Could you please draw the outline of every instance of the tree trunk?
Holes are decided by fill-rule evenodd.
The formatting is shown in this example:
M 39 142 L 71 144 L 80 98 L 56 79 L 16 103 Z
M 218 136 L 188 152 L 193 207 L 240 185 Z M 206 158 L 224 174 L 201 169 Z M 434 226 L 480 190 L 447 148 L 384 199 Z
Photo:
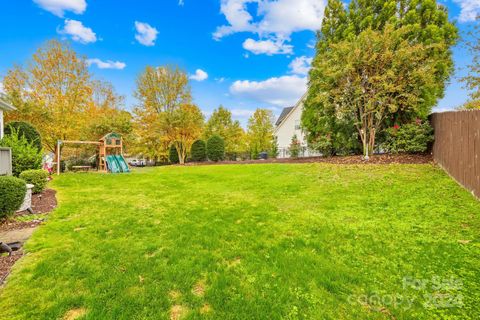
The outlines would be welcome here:
M 184 165 L 185 164 L 186 152 L 186 148 L 185 148 L 183 143 L 175 143 L 176 151 L 177 149 L 177 154 L 179 159 L 179 163 L 180 165 Z

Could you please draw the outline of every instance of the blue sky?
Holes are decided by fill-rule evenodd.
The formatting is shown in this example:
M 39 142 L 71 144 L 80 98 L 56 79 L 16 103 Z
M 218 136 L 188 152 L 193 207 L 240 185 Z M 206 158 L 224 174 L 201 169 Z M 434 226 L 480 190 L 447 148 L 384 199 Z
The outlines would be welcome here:
M 126 108 L 131 109 L 137 101 L 131 96 L 135 86 L 135 79 L 146 65 L 177 64 L 191 75 L 191 83 L 195 102 L 207 115 L 220 104 L 232 110 L 235 118 L 241 120 L 243 124 L 256 107 L 270 108 L 277 114 L 286 106 L 293 104 L 305 90 L 308 63 L 314 52 L 315 30 L 320 27 L 323 16 L 324 1 L 320 0 L 128 0 L 23 0 L 9 1 L 3 0 L 0 16 L 0 76 L 4 76 L 14 64 L 24 64 L 40 45 L 51 38 L 69 40 L 76 51 L 90 60 L 90 68 L 95 77 L 112 82 L 119 93 L 126 96 Z M 443 98 L 434 110 L 447 110 L 462 104 L 468 97 L 458 80 L 471 58 L 466 50 L 460 45 L 453 50 L 457 70 Z M 475 16 L 480 13 L 480 0 L 440 0 L 449 10 L 451 20 L 455 20 L 462 33 L 471 27 Z

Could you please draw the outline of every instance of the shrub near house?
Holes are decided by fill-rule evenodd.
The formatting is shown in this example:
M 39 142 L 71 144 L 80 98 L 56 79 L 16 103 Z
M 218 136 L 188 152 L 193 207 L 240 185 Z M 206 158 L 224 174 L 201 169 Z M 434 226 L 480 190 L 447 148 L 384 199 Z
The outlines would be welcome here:
M 6 135 L 10 135 L 16 131 L 20 137 L 24 137 L 28 142 L 33 144 L 39 151 L 42 150 L 42 144 L 41 137 L 38 131 L 30 124 L 26 122 L 15 121 L 13 122 L 9 122 L 6 126 L 4 131 Z
M 35 169 L 40 169 L 42 161 L 42 154 L 33 143 L 30 142 L 15 129 L 11 129 L 11 134 L 5 136 L 0 142 L 0 146 L 5 147 L 11 148 L 12 152 L 12 169 L 13 175 L 18 177 L 20 173 L 26 170 Z
M 289 147 L 290 156 L 293 158 L 299 158 L 301 146 L 296 134 L 292 138 L 291 143 Z
M 35 186 L 32 191 L 35 195 L 36 194 L 40 193 L 45 190 L 47 184 L 48 172 L 44 170 L 29 170 L 22 172 L 19 177 L 24 180 L 27 184 L 31 184 Z
M 27 190 L 25 181 L 21 179 L 15 177 L 5 176 L 0 176 L 0 220 L 2 220 L 9 217 L 15 213 L 15 211 L 19 209 L 24 199 Z

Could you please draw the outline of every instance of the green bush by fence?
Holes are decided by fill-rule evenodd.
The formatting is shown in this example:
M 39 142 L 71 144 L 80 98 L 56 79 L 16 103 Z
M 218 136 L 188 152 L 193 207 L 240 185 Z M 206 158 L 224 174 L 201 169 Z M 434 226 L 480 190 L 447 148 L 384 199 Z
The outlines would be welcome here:
M 434 140 L 433 129 L 428 122 L 416 122 L 390 128 L 386 130 L 386 135 L 384 143 L 381 146 L 384 150 L 390 153 L 421 153 L 427 151 L 429 144 Z

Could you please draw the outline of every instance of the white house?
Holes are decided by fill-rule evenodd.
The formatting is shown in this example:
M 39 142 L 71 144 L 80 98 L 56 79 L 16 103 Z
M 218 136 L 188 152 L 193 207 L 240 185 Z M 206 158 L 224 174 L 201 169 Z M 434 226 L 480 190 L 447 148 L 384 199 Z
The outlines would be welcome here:
M 3 98 L 0 94 L 0 139 L 3 138 L 4 130 L 4 119 L 3 115 L 4 111 L 11 111 L 16 109 L 1 98 Z
M 11 150 L 7 148 L 0 148 L 0 175 L 10 175 L 12 172 L 11 154 Z M 16 109 L 7 103 L 3 100 L 0 94 L 0 139 L 3 138 L 4 132 L 4 119 L 3 115 L 4 111 L 11 111 Z
M 307 94 L 304 94 L 298 102 L 294 106 L 285 108 L 282 111 L 275 125 L 274 135 L 276 136 L 279 149 L 279 158 L 286 158 L 290 157 L 289 148 L 293 137 L 295 134 L 302 147 L 300 154 L 301 157 L 315 156 L 319 156 L 319 153 L 308 149 L 305 134 L 301 128 L 301 118 L 304 104 Z

